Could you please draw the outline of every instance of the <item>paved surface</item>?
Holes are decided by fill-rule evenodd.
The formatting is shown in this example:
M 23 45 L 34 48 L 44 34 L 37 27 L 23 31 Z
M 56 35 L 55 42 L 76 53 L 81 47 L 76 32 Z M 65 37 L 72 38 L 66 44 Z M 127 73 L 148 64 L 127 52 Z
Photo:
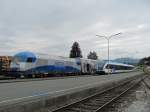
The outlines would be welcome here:
M 39 81 L 43 80 L 41 81 L 46 80 L 53 80 L 64 79 L 69 78 L 82 77 L 92 77 L 92 75 L 77 75 L 79 76 L 75 75 L 77 76 L 68 76 L 60 77 L 62 76 L 56 77 L 52 77 L 38 78 L 31 78 L 27 79 L 29 78 L 25 79 L 10 79 L 12 78 L 8 79 L 1 79 L 1 76 L 0 79 L 0 84 L 3 83 L 13 83 L 22 82 L 35 81 Z M 7 77 L 6 76 L 6 78 L 7 78 Z
M 133 76 L 143 73 L 141 72 L 132 72 L 130 73 L 115 74 L 109 75 L 105 75 L 89 77 L 78 77 L 62 79 L 54 80 L 48 80 L 38 81 L 26 82 L 8 83 L 0 84 L 0 104 L 5 103 L 9 101 L 11 101 L 21 99 L 28 98 L 40 95 L 49 94 L 55 94 L 64 91 L 71 90 L 83 87 L 94 86 L 92 85 L 100 84 L 112 81 L 114 81 L 122 79 Z

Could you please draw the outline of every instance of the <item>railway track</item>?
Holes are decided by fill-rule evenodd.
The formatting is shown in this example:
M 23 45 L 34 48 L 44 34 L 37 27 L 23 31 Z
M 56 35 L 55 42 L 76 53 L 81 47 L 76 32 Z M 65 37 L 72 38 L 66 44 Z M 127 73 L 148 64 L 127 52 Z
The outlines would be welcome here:
M 109 105 L 112 105 L 118 101 L 118 99 L 125 95 L 126 93 L 136 87 L 140 82 L 141 81 L 142 81 L 144 77 L 140 77 L 137 79 L 131 80 L 127 82 L 116 87 L 114 87 L 110 89 L 104 91 L 100 93 L 95 94 L 87 98 L 83 99 L 79 101 L 65 106 L 57 109 L 58 110 L 51 111 L 54 112 L 109 112 L 106 110 L 110 109 L 110 107 L 112 108 L 113 107 Z

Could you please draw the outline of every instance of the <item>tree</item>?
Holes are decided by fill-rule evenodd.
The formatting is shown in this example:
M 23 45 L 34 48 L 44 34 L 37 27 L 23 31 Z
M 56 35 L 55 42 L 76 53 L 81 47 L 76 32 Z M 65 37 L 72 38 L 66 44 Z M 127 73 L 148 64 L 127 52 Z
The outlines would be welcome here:
M 78 43 L 79 42 L 74 42 L 72 46 L 72 48 L 70 52 L 70 56 L 68 57 L 73 58 L 79 57 L 82 58 L 82 53 L 80 49 L 80 47 Z
M 91 50 L 87 57 L 89 59 L 97 60 L 98 58 L 97 53 L 95 51 L 91 52 Z
M 150 57 L 146 57 L 142 58 L 139 62 L 139 65 L 149 65 L 150 67 Z

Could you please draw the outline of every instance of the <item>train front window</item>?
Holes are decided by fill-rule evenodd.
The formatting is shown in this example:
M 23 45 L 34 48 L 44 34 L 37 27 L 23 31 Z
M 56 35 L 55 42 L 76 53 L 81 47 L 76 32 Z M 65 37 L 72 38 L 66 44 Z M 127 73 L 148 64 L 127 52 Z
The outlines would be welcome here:
M 114 67 L 110 64 L 109 63 L 106 67 L 106 69 L 112 69 Z
M 27 62 L 33 62 L 33 58 L 27 58 Z
M 15 56 L 13 59 L 14 62 L 26 62 L 26 59 L 21 56 Z

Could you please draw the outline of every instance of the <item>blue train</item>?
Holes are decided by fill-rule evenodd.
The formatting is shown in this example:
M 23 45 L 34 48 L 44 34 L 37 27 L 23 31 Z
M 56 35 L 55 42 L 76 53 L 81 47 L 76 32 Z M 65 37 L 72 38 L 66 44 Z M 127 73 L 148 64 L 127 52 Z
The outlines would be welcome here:
M 94 60 L 79 58 L 70 58 L 59 56 L 55 56 L 43 54 L 28 52 L 19 52 L 21 53 L 17 53 L 13 58 L 10 66 L 12 73 L 13 71 L 16 76 L 17 74 L 17 77 L 38 77 L 44 75 L 48 75 L 52 76 L 53 74 L 57 75 L 57 74 L 61 75 L 66 74 L 90 74 L 95 73 L 96 67 L 96 61 Z
M 98 61 L 97 66 L 96 64 L 97 69 L 96 67 L 96 73 L 101 74 L 110 74 L 117 73 L 130 72 L 135 70 L 135 66 L 127 64 L 119 63 L 111 61 L 107 62 L 109 61 Z
M 133 71 L 135 67 L 134 66 L 120 63 L 112 62 L 103 61 L 95 60 L 80 58 L 70 58 L 59 56 L 55 56 L 43 54 L 28 52 L 20 52 L 13 56 L 13 58 L 10 66 L 11 70 L 11 71 L 15 77 L 41 77 L 58 75 L 79 74 L 94 74 L 96 73 L 101 74 L 116 73 Z

